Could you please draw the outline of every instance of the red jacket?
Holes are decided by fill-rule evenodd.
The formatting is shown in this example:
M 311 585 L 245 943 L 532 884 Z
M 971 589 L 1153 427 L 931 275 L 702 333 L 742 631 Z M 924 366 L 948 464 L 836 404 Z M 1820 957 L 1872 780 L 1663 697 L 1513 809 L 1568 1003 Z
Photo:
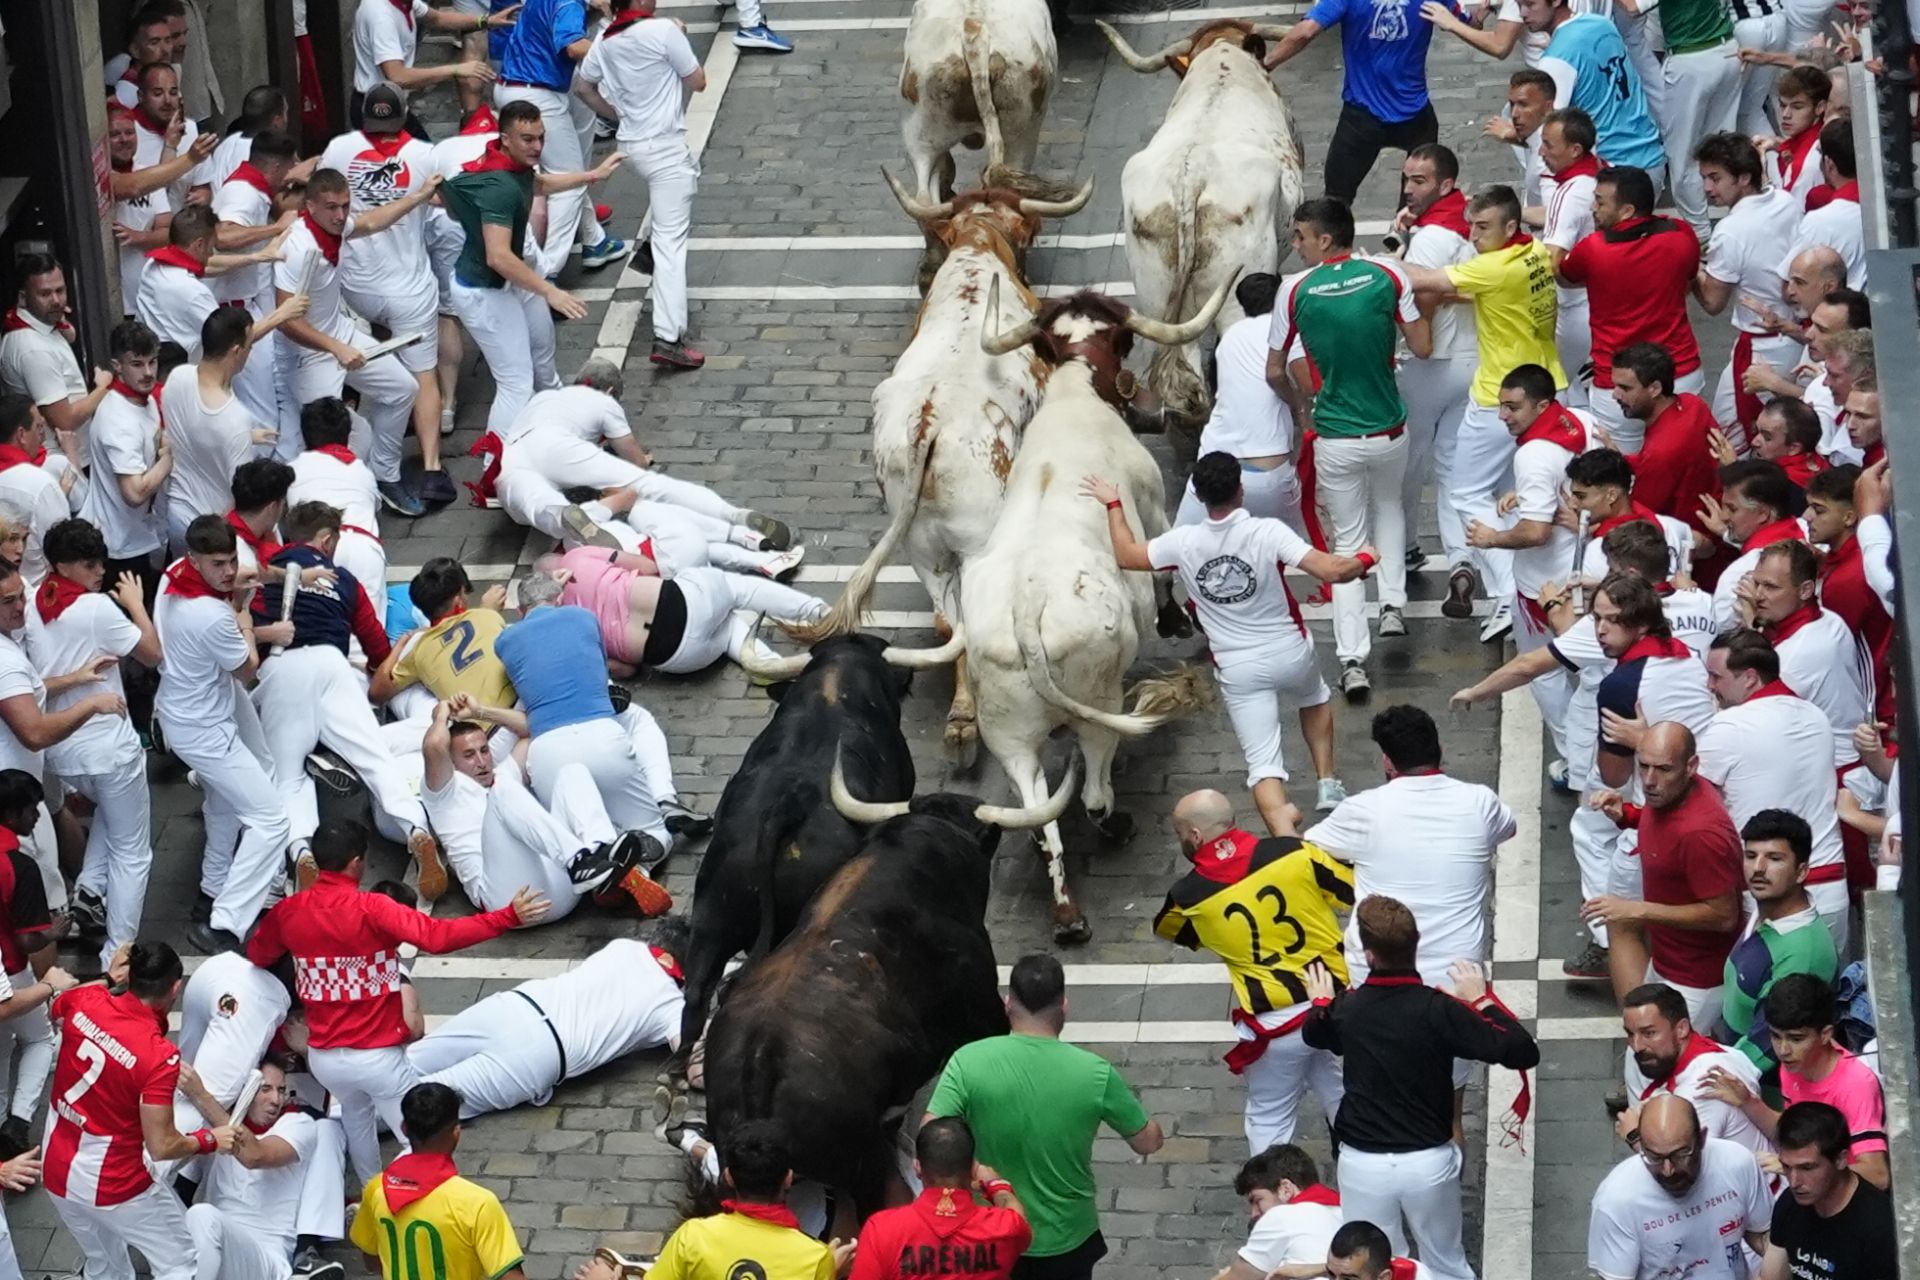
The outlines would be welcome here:
M 861 1231 L 850 1280 L 897 1280 L 901 1277 L 930 1280 L 942 1277 L 965 1277 L 969 1280 L 1004 1280 L 1032 1241 L 1032 1230 L 1025 1218 L 1012 1210 L 978 1203 L 970 1189 L 928 1188 L 913 1203 L 874 1214 Z
M 408 1039 L 402 1009 L 399 945 L 405 941 L 431 953 L 455 951 L 501 935 L 518 924 L 512 906 L 462 919 L 438 919 L 374 893 L 362 892 L 355 881 L 340 873 L 322 872 L 314 886 L 284 899 L 266 914 L 247 946 L 247 959 L 265 969 L 290 952 L 294 961 L 296 992 L 305 1007 L 312 1048 L 381 1048 L 402 1044 Z
M 1891 725 L 1897 713 L 1890 659 L 1894 625 L 1879 597 L 1866 580 L 1861 549 L 1855 536 L 1850 535 L 1830 549 L 1820 577 L 1820 601 L 1823 606 L 1840 616 L 1869 649 L 1875 683 L 1874 717 Z
M 1710 409 L 1699 397 L 1684 393 L 1647 425 L 1642 450 L 1627 459 L 1634 473 L 1633 500 L 1660 514 L 1680 519 L 1705 532 L 1700 516 L 1702 494 L 1720 496 L 1719 468 L 1706 436 L 1716 425 Z

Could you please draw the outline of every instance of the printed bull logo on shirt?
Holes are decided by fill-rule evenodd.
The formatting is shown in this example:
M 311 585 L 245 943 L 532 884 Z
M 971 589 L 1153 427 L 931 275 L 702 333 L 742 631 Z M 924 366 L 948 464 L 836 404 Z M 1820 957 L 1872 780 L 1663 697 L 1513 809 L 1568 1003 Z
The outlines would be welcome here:
M 1405 0 L 1374 0 L 1368 38 L 1375 41 L 1397 42 L 1408 39 L 1409 33 Z
M 378 207 L 402 198 L 411 191 L 412 177 L 409 166 L 399 155 L 389 156 L 370 149 L 359 154 L 349 162 L 346 175 L 355 200 L 369 207 Z
M 1248 599 L 1256 592 L 1257 584 L 1252 568 L 1243 558 L 1230 554 L 1223 554 L 1205 562 L 1195 576 L 1195 585 L 1200 594 L 1209 602 L 1217 604 L 1230 604 Z

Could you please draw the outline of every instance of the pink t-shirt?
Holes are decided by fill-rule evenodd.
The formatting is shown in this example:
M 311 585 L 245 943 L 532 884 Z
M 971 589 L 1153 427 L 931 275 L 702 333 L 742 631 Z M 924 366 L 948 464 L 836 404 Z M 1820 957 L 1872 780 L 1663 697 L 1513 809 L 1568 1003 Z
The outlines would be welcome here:
M 630 652 L 628 625 L 632 584 L 637 574 L 612 563 L 609 550 L 600 547 L 582 546 L 566 552 L 559 563 L 573 575 L 563 589 L 561 604 L 584 607 L 596 616 L 607 655 L 618 661 L 633 664 L 638 656 Z
M 1850 1150 L 1855 1157 L 1888 1150 L 1884 1097 L 1880 1080 L 1868 1066 L 1842 1048 L 1835 1066 L 1824 1079 L 1814 1083 L 1783 1067 L 1780 1073 L 1782 1095 L 1788 1104 L 1806 1101 L 1824 1102 L 1837 1108 L 1847 1121 L 1854 1137 Z

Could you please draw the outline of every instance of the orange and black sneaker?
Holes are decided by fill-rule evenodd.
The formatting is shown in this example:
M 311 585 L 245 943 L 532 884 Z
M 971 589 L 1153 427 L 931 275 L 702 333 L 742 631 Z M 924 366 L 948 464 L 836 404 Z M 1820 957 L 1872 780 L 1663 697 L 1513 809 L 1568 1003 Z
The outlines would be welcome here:
M 446 892 L 448 885 L 448 873 L 437 842 L 428 831 L 416 828 L 408 838 L 408 849 L 418 868 L 417 891 L 425 903 L 435 902 Z

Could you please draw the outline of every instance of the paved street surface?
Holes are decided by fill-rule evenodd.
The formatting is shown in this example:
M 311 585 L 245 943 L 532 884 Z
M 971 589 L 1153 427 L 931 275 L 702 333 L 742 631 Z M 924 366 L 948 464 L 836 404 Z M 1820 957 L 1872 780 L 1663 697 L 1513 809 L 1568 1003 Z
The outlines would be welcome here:
M 692 261 L 694 341 L 710 354 L 704 371 L 661 378 L 647 361 L 646 279 L 622 267 L 568 277 L 592 302 L 588 320 L 561 327 L 562 374 L 598 349 L 626 364 L 628 412 L 660 466 L 795 524 L 809 547 L 801 584 L 829 597 L 887 520 L 868 461 L 867 396 L 908 340 L 919 237 L 885 190 L 880 165 L 904 172 L 896 81 L 908 7 L 904 0 L 771 0 L 771 20 L 800 47 L 787 58 L 737 53 L 705 4 L 667 0 L 662 9 L 688 20 L 712 87 L 696 101 L 696 138 L 705 140 Z M 1109 1277 L 1211 1276 L 1244 1238 L 1244 1212 L 1229 1183 L 1244 1156 L 1240 1086 L 1218 1059 L 1230 1037 L 1223 972 L 1153 938 L 1149 920 L 1183 864 L 1164 822 L 1176 798 L 1197 786 L 1219 786 L 1245 804 L 1243 765 L 1222 713 L 1214 709 L 1124 749 L 1115 785 L 1139 832 L 1128 847 L 1101 847 L 1082 818 L 1069 822 L 1070 871 L 1095 934 L 1069 961 L 1071 1035 L 1117 1062 L 1171 1136 L 1163 1152 L 1140 1164 L 1113 1138 L 1096 1148 Z M 1501 851 L 1497 920 L 1498 990 L 1547 1040 L 1524 1146 L 1501 1147 L 1483 1087 L 1470 1094 L 1468 1241 L 1486 1274 L 1512 1280 L 1582 1273 L 1588 1194 L 1617 1154 L 1598 1099 L 1619 1068 L 1619 1048 L 1601 991 L 1559 980 L 1559 959 L 1576 949 L 1574 872 L 1563 832 L 1571 801 L 1542 791 L 1540 721 L 1527 694 L 1465 716 L 1448 713 L 1445 698 L 1501 659 L 1468 625 L 1439 619 L 1440 576 L 1414 575 L 1411 637 L 1375 646 L 1373 706 L 1411 700 L 1440 720 L 1453 773 L 1499 787 L 1521 818 L 1521 835 Z M 501 1193 L 521 1234 L 533 1280 L 563 1276 L 596 1242 L 647 1255 L 677 1222 L 684 1160 L 652 1134 L 647 1105 L 662 1056 L 649 1053 L 563 1087 L 549 1106 L 483 1119 L 465 1130 L 462 1168 Z M 1036 284 L 1129 292 L 1119 213 L 1121 166 L 1154 129 L 1176 81 L 1129 72 L 1082 16 L 1065 37 L 1039 168 L 1061 176 L 1097 176 L 1098 192 L 1081 215 L 1047 229 L 1096 247 L 1040 248 L 1029 265 Z M 691 679 L 651 678 L 635 691 L 668 731 L 685 797 L 710 806 L 767 717 L 770 703 L 733 668 Z M 449 1016 L 480 995 L 577 960 L 633 923 L 585 911 L 554 928 L 518 934 L 448 960 L 422 959 L 415 973 L 429 1015 Z M 1514 180 L 1512 152 L 1480 138 L 1481 122 L 1503 99 L 1507 70 L 1439 36 L 1431 74 L 1444 139 L 1462 154 L 1464 186 Z M 395 581 L 434 554 L 457 554 L 481 580 L 497 581 L 544 549 L 501 515 L 462 505 L 418 521 L 383 521 Z M 202 837 L 196 792 L 169 762 L 154 765 L 157 857 L 146 934 L 182 941 Z M 1002 964 L 1049 944 L 1042 867 L 1025 840 L 1008 838 L 995 861 L 990 924 Z M 944 671 L 918 679 L 906 716 L 922 791 L 948 787 L 1002 800 L 1009 792 L 992 761 L 961 774 L 944 758 L 939 735 L 952 681 Z M 1313 191 L 1339 102 L 1338 37 L 1331 33 L 1279 74 L 1306 148 Z M 29 1274 L 71 1271 L 78 1258 L 38 1191 L 8 1206 L 20 1259 Z M 879 622 L 907 643 L 928 643 L 926 598 L 901 569 L 879 591 Z M 1363 711 L 1340 708 L 1340 771 L 1354 790 L 1381 780 Z M 1398 156 L 1386 155 L 1356 208 L 1371 243 L 1395 206 Z M 1122 30 L 1145 52 L 1186 33 L 1193 11 L 1128 18 Z M 620 175 L 605 188 L 618 234 L 630 235 L 645 205 L 639 182 Z M 464 451 L 485 417 L 486 375 L 469 370 L 454 445 Z M 1152 640 L 1135 675 L 1197 656 L 1197 643 Z M 1326 1124 L 1308 1102 L 1300 1140 L 1327 1160 Z M 680 855 L 665 880 L 685 906 L 697 854 Z M 1302 7 L 1204 11 L 1288 22 Z M 1519 1082 L 1501 1071 L 1492 1082 L 1496 1119 Z M 1329 624 L 1315 615 L 1323 665 L 1333 675 Z M 1289 728 L 1288 761 L 1311 777 L 1297 733 Z M 427 114 L 445 123 L 451 101 L 435 97 Z M 389 848 L 378 870 L 397 874 L 401 859 Z M 440 911 L 466 912 L 456 888 Z

